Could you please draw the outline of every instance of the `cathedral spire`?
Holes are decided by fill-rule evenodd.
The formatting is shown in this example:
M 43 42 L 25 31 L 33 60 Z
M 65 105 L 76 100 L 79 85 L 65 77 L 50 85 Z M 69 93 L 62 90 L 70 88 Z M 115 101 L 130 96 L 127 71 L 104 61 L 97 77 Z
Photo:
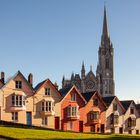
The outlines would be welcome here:
M 81 78 L 84 79 L 85 77 L 85 71 L 84 60 L 82 64 L 81 74 Z
M 104 7 L 104 14 L 103 27 L 102 36 L 103 36 L 106 37 L 104 36 L 109 37 L 108 29 L 107 22 L 106 8 L 105 4 Z

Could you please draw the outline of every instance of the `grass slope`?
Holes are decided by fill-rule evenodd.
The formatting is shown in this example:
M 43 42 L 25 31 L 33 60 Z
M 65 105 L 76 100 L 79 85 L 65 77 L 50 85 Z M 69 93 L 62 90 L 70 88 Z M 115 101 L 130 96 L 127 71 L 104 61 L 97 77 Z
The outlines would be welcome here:
M 34 139 L 38 140 L 49 139 L 100 139 L 104 140 L 108 139 L 113 140 L 126 140 L 131 139 L 131 140 L 135 139 L 140 140 L 140 135 L 124 135 L 106 134 L 88 134 L 68 132 L 53 131 L 49 130 L 43 130 L 27 128 L 19 128 L 7 126 L 2 126 L 1 124 L 0 129 L 0 139 Z

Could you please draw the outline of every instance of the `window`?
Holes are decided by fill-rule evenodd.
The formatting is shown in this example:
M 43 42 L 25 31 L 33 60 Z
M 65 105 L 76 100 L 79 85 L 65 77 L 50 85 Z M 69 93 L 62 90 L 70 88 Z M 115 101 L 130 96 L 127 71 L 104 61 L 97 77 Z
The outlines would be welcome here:
M 17 89 L 21 89 L 22 87 L 22 81 L 16 81 L 16 85 L 15 85 Z
M 42 120 L 42 125 L 48 125 L 48 117 L 46 115 Z
M 18 121 L 18 112 L 12 112 L 12 120 L 14 121 Z
M 94 99 L 93 101 L 93 105 L 96 106 L 98 106 L 98 99 Z
M 49 112 L 53 111 L 54 109 L 54 103 L 51 101 L 46 101 L 42 102 L 42 111 Z
M 50 96 L 51 95 L 50 92 L 50 88 L 45 88 L 45 95 Z
M 76 94 L 75 93 L 71 95 L 71 101 L 76 101 Z
M 78 111 L 78 106 L 74 106 L 74 107 L 69 106 L 67 109 L 67 116 L 70 117 L 77 117 Z
M 95 120 L 99 119 L 99 112 L 94 112 L 94 111 L 90 113 L 90 120 Z
M 130 108 L 130 114 L 134 114 L 134 108 Z
M 109 69 L 109 59 L 106 59 L 105 65 L 106 69 Z
M 128 127 L 135 127 L 136 125 L 136 119 L 134 118 L 128 118 Z
M 72 121 L 69 121 L 67 124 L 67 130 L 72 130 L 73 129 L 73 125 Z
M 113 111 L 117 111 L 117 104 L 115 102 L 113 105 Z
M 110 116 L 110 124 L 114 124 L 114 115 L 113 112 Z
M 114 115 L 114 124 L 118 124 L 119 122 L 119 116 L 118 115 Z
M 12 97 L 12 106 L 22 107 L 25 106 L 25 96 L 21 95 L 19 95 L 13 94 Z

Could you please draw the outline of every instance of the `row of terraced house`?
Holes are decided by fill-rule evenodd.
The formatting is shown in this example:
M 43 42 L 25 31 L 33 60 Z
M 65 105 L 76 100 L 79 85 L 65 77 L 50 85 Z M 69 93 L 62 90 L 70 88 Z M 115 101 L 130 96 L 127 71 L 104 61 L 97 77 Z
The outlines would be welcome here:
M 33 81 L 33 75 L 30 73 L 27 80 L 22 73 L 19 71 L 5 83 L 5 76 L 4 72 L 1 72 L 0 87 L 0 120 L 8 121 L 18 123 L 37 126 L 55 129 L 62 130 L 80 132 L 108 133 L 126 133 L 139 134 L 140 130 L 140 105 L 135 103 L 133 100 L 120 101 L 116 96 L 105 97 L 101 97 L 97 91 L 91 92 L 81 93 L 74 85 L 58 90 L 58 85 L 54 84 L 48 79 L 45 80 L 40 83 L 34 88 L 32 87 Z

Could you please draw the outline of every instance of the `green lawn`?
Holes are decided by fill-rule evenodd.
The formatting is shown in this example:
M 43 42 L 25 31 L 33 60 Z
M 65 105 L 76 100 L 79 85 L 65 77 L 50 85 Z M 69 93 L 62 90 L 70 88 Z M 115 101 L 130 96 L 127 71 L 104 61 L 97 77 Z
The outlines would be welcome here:
M 80 133 L 64 132 L 57 131 L 45 130 L 34 129 L 26 128 L 19 128 L 7 126 L 0 126 L 0 139 L 4 139 L 5 136 L 5 139 L 11 139 L 9 138 L 18 139 L 34 139 L 38 140 L 45 139 L 100 139 L 104 140 L 108 139 L 113 140 L 111 139 L 118 140 L 124 139 L 126 140 L 130 139 L 131 140 L 136 139 L 140 139 L 140 135 L 120 135 L 108 134 L 104 135 L 100 134 L 86 134 Z

